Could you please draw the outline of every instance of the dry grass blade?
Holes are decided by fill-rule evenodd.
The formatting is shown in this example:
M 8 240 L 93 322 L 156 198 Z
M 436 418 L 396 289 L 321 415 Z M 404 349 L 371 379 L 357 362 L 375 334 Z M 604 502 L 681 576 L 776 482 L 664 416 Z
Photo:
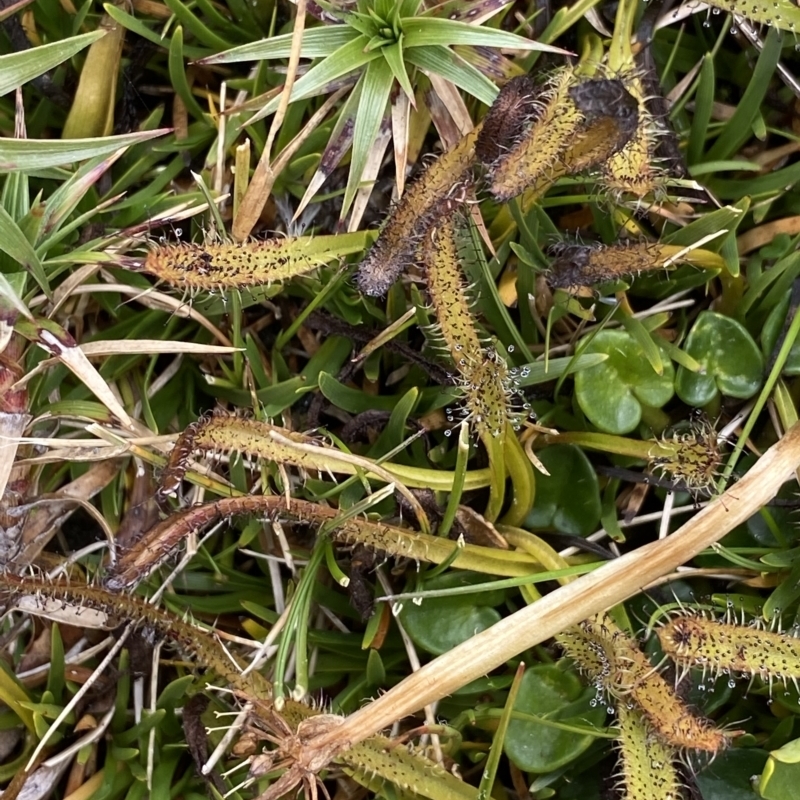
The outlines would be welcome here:
M 34 322 L 23 322 L 18 324 L 18 331 L 58 360 L 89 388 L 114 416 L 127 428 L 133 428 L 133 422 L 110 387 L 93 366 L 70 334 L 54 323 L 48 320 L 38 320 Z
M 283 122 L 297 74 L 300 59 L 306 12 L 306 0 L 297 0 L 295 22 L 293 30 L 292 45 L 286 80 L 278 108 L 273 119 L 265 146 L 253 176 L 233 222 L 232 235 L 237 241 L 244 241 L 250 235 L 269 196 L 276 175 L 270 162 L 272 146 Z

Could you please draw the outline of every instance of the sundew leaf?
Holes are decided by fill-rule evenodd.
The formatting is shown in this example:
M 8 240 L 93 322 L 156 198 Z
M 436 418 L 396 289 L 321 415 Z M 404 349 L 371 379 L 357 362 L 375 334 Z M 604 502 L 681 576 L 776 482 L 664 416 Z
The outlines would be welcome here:
M 99 30 L 26 50 L 22 52 L 0 56 L 0 96 L 5 94 L 21 86 L 28 81 L 54 68 L 105 35 L 106 30 Z
M 97 156 L 106 155 L 120 149 L 170 133 L 170 127 L 116 136 L 74 140 L 45 140 L 0 138 L 0 171 L 12 172 L 23 171 L 36 171 L 58 166 L 63 166 Z
M 800 9 L 790 0 L 770 0 L 766 2 L 762 0 L 705 0 L 709 5 L 748 19 L 760 25 L 766 25 L 781 30 L 794 32 L 800 28 Z

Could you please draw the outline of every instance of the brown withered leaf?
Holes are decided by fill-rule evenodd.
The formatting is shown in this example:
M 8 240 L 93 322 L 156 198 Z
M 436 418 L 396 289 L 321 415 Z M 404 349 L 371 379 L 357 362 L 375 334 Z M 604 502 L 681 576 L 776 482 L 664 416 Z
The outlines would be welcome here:
M 225 795 L 227 789 L 217 771 L 213 770 L 207 775 L 202 772 L 202 768 L 208 758 L 208 738 L 205 725 L 202 720 L 202 716 L 208 707 L 210 701 L 205 695 L 196 694 L 187 701 L 183 708 L 182 722 L 188 748 L 197 768 L 198 773 L 207 783 L 215 788 L 221 795 Z

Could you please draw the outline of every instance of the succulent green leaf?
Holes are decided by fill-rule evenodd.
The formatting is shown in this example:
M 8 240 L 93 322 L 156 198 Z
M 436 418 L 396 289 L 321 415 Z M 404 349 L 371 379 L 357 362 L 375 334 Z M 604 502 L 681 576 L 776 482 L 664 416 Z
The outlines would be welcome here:
M 33 48 L 20 52 L 0 56 L 0 96 L 14 90 L 34 78 L 57 66 L 105 35 L 106 31 L 95 31 Z
M 600 727 L 605 719 L 605 707 L 592 707 L 591 703 L 596 693 L 593 688 L 585 688 L 576 674 L 564 672 L 555 665 L 539 665 L 528 669 L 523 677 L 514 709 L 515 713 L 507 731 L 504 748 L 509 759 L 523 771 L 540 774 L 553 771 L 572 761 L 588 748 L 594 740 L 593 736 L 550 726 L 535 717 L 554 722 L 570 721 L 584 729 L 589 725 Z M 521 716 L 530 715 L 527 720 Z
M 577 373 L 575 379 L 576 396 L 579 405 L 590 421 L 600 429 L 609 433 L 624 434 L 633 431 L 641 420 L 642 404 L 659 409 L 673 397 L 674 368 L 666 353 L 662 348 L 663 375 L 658 375 L 646 359 L 641 347 L 627 332 L 615 330 L 604 330 L 597 333 L 581 354 L 602 353 L 608 354 L 608 361 Z
M 499 621 L 501 615 L 492 607 L 500 604 L 503 599 L 503 591 L 477 592 L 473 595 L 460 595 L 449 597 L 439 597 L 434 600 L 424 600 L 419 604 L 409 601 L 405 602 L 400 617 L 407 632 L 416 645 L 430 653 L 438 655 L 449 650 Z M 424 582 L 421 590 L 441 590 L 481 583 L 486 579 L 472 573 L 458 572 L 449 572 Z
M 789 800 L 796 795 L 797 784 L 800 779 L 800 738 L 789 742 L 782 747 L 771 752 L 760 779 L 758 788 L 760 796 L 769 800 Z
M 702 373 L 693 373 L 680 366 L 677 374 L 676 391 L 681 400 L 692 406 L 703 406 L 710 402 L 720 393 L 727 396 L 743 399 L 751 398 L 759 389 L 763 380 L 764 361 L 756 344 L 746 329 L 737 321 L 715 312 L 704 311 L 698 317 L 685 342 L 684 350 L 703 366 Z
M 551 528 L 563 533 L 586 536 L 596 529 L 601 513 L 601 500 L 597 476 L 589 460 L 581 449 L 574 445 L 552 445 L 536 453 L 550 475 L 536 474 L 536 503 L 526 520 L 526 528 Z

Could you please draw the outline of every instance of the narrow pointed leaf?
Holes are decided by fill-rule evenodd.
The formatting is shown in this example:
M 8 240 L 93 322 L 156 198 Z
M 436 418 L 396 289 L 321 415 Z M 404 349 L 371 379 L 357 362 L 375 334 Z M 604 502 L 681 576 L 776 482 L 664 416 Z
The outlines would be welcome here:
M 76 140 L 0 139 L 0 171 L 31 171 L 66 165 L 97 156 L 110 154 L 119 149 L 167 134 L 171 129 L 163 128 L 151 131 L 139 132 L 125 135 Z
M 317 169 L 309 183 L 305 193 L 299 204 L 294 218 L 297 219 L 312 198 L 336 168 L 352 144 L 356 113 L 363 85 L 359 83 L 348 96 L 339 113 L 338 118 L 331 133 Z
M 468 23 L 435 17 L 415 17 L 415 18 L 403 20 L 403 30 L 405 34 L 405 46 L 409 48 L 447 45 L 482 45 L 501 48 L 510 48 L 524 50 L 566 53 L 563 49 L 540 43 L 505 31 L 483 27 L 477 27 Z
M 412 85 L 403 59 L 402 36 L 400 41 L 384 48 L 382 54 L 386 62 L 390 68 L 395 78 L 409 99 L 413 102 L 414 98 L 414 90 Z
M 89 190 L 124 153 L 124 148 L 108 156 L 98 156 L 82 165 L 71 177 L 60 185 L 47 200 L 42 211 L 41 207 L 36 212 L 41 214 L 37 237 L 34 244 L 39 247 L 49 240 L 49 235 L 58 230 L 62 222 L 72 213 Z M 46 247 L 39 252 L 46 253 Z
M 428 72 L 435 73 L 446 79 L 487 105 L 491 105 L 499 92 L 498 87 L 477 69 L 443 46 L 432 46 L 428 47 L 407 49 L 405 53 L 405 62 L 413 64 Z
M 226 64 L 247 61 L 254 61 L 284 58 L 289 58 L 291 51 L 292 33 L 249 43 L 200 59 L 198 63 L 205 64 Z M 349 26 L 325 26 L 304 31 L 302 45 L 302 58 L 324 58 L 330 56 L 337 50 L 352 41 L 358 34 Z
M 354 128 L 351 166 L 341 214 L 343 218 L 347 213 L 357 190 L 372 147 L 377 138 L 381 123 L 386 112 L 387 104 L 394 79 L 392 72 L 385 60 L 381 59 L 370 63 L 363 77 L 363 89 Z
M 70 58 L 78 52 L 104 36 L 106 31 L 95 31 L 19 52 L 0 56 L 0 96 L 14 90 L 30 80 L 57 66 Z
M 314 96 L 329 83 L 342 76 L 359 69 L 372 61 L 381 57 L 380 51 L 364 52 L 367 41 L 366 37 L 360 36 L 340 48 L 334 53 L 315 66 L 295 83 L 291 95 L 291 101 L 296 101 Z M 275 112 L 280 104 L 280 95 L 272 100 L 246 124 L 250 124 Z
M 4 208 L 0 205 L 0 249 L 12 258 L 22 267 L 31 273 L 43 291 L 49 296 L 50 288 L 41 263 L 32 246 L 18 225 Z

